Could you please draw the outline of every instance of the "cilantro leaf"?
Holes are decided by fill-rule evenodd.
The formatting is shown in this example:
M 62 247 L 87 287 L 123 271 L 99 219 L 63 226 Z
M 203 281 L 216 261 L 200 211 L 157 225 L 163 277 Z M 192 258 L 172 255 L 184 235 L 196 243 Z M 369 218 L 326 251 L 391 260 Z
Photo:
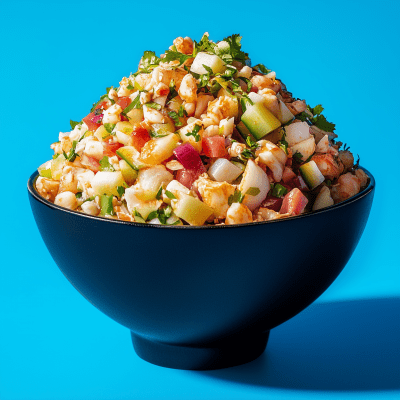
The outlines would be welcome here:
M 334 132 L 335 128 L 335 124 L 331 123 L 326 120 L 325 116 L 321 115 L 317 115 L 319 116 L 313 118 L 312 121 L 314 124 L 315 125 L 320 129 L 327 132 Z
M 140 92 L 135 99 L 122 111 L 122 114 L 126 116 L 127 113 L 133 109 L 136 109 L 141 108 L 140 97 Z
M 208 35 L 204 34 L 202 38 L 198 44 L 195 40 L 194 45 L 194 51 L 193 56 L 194 58 L 196 54 L 200 52 L 205 52 L 213 54 L 215 54 L 215 50 L 216 44 L 210 41 Z
M 159 200 L 162 198 L 162 191 L 163 189 L 161 185 L 156 195 L 156 199 Z
M 214 73 L 212 69 L 213 68 L 211 68 L 208 66 L 204 64 L 201 65 L 206 69 L 207 73 L 209 73 L 211 75 Z
M 68 153 L 67 155 L 64 151 L 63 154 L 67 161 L 73 162 L 78 155 L 79 154 L 75 153 L 76 146 L 78 142 L 77 141 L 73 141 L 72 147 Z
M 292 158 L 297 162 L 300 163 L 302 162 L 303 156 L 300 152 L 295 152 L 297 153 L 293 154 Z
M 117 188 L 117 192 L 118 192 L 120 199 L 122 196 L 125 192 L 125 187 L 123 186 L 119 186 Z
M 223 41 L 226 41 L 229 45 L 230 49 L 229 50 L 229 56 L 234 60 L 241 62 L 245 64 L 246 60 L 249 58 L 247 54 L 242 51 L 241 50 L 241 41 L 242 37 L 238 34 L 234 34 L 230 36 L 223 39 Z M 222 59 L 229 61 L 229 57 L 223 56 L 222 55 Z
M 174 111 L 170 111 L 169 113 L 168 111 L 168 116 L 173 120 L 176 127 L 179 127 L 183 125 L 183 124 L 179 119 L 179 115 Z
M 150 102 L 145 104 L 146 106 L 157 110 L 161 110 L 161 108 L 162 108 L 160 104 L 154 102 Z
M 245 194 L 253 196 L 257 196 L 260 192 L 260 189 L 257 187 L 250 187 L 246 192 Z
M 267 68 L 262 64 L 258 64 L 256 66 L 252 67 L 252 68 L 258 72 L 265 74 L 267 74 L 271 72 L 273 70 L 271 70 Z
M 188 115 L 186 111 L 183 106 L 184 105 L 181 105 L 178 111 L 178 116 L 180 117 L 184 117 Z
M 251 138 L 251 136 L 247 136 L 246 139 L 246 144 L 251 148 L 249 149 L 254 150 L 258 148 L 259 147 L 258 143 Z
M 275 197 L 282 197 L 286 195 L 288 191 L 287 188 L 282 185 L 278 183 L 275 183 L 271 190 L 271 195 Z
M 135 207 L 133 213 L 135 221 L 136 222 L 141 223 L 145 223 L 145 220 L 137 210 Z
M 103 125 L 107 132 L 111 134 L 116 125 L 117 124 L 106 123 L 104 124 Z
M 100 170 L 103 171 L 107 171 L 114 172 L 115 170 L 111 163 L 109 162 L 109 158 L 106 156 L 104 156 L 99 162 L 100 166 Z
M 196 142 L 199 142 L 201 138 L 199 134 L 197 133 L 200 131 L 201 127 L 200 125 L 196 124 L 192 131 L 193 132 L 190 132 L 186 133 L 186 136 L 192 136 L 194 137 Z
M 156 56 L 155 52 L 151 51 L 144 51 L 144 53 L 141 59 L 140 63 L 140 67 L 141 71 L 146 72 L 150 72 L 150 69 L 156 66 L 160 63 L 161 59 L 160 58 Z
M 242 194 L 240 190 L 235 190 L 234 194 L 230 196 L 229 196 L 228 200 L 228 204 L 229 206 L 236 202 L 241 204 L 245 196 Z
M 286 140 L 286 132 L 284 127 L 283 129 L 282 128 L 283 132 L 281 139 L 278 142 L 278 147 L 280 147 L 287 155 L 288 153 L 288 149 L 289 145 L 287 141 Z
M 176 196 L 171 192 L 167 190 L 165 190 L 165 195 L 170 199 L 176 199 Z
M 72 130 L 78 125 L 82 125 L 82 120 L 81 122 L 77 122 L 72 120 L 70 120 L 70 125 Z
M 179 66 L 189 59 L 192 58 L 192 54 L 188 55 L 181 53 L 175 50 L 167 50 L 165 53 L 165 57 L 161 59 L 161 62 L 166 63 L 177 60 L 179 61 Z
M 75 195 L 76 198 L 78 199 L 82 197 L 82 192 L 77 192 Z

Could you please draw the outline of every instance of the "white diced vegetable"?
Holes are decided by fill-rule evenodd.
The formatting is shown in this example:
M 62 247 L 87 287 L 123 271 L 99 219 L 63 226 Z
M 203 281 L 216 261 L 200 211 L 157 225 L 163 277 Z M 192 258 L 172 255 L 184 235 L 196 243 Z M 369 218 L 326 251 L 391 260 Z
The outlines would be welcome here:
M 286 140 L 288 143 L 290 147 L 304 140 L 308 139 L 311 135 L 310 136 L 309 125 L 305 122 L 296 122 L 298 123 L 293 123 L 285 127 L 286 135 Z
M 94 177 L 91 182 L 91 185 L 96 195 L 104 195 L 102 194 L 119 196 L 117 189 L 117 187 L 126 185 L 122 175 L 120 171 L 111 172 L 107 171 L 98 171 Z
M 233 164 L 225 158 L 218 158 L 208 170 L 208 175 L 216 181 L 221 182 L 225 181 L 229 183 L 233 182 L 243 171 L 238 167 Z
M 297 152 L 301 154 L 302 155 L 302 159 L 303 163 L 306 160 L 314 153 L 315 149 L 315 140 L 313 136 L 312 136 L 307 139 L 300 142 L 290 147 L 290 150 L 291 148 L 293 154 L 297 153 Z
M 279 111 L 277 115 L 278 119 L 280 120 L 283 125 L 293 119 L 294 116 L 288 108 L 283 101 L 279 100 Z
M 205 74 L 209 72 L 202 66 L 205 65 L 213 70 L 214 73 L 222 72 L 225 68 L 225 64 L 223 60 L 217 56 L 208 54 L 203 52 L 199 52 L 196 56 L 192 64 L 190 71 L 199 74 Z
M 330 191 L 328 187 L 327 186 L 323 186 L 318 194 L 313 206 L 312 210 L 315 211 L 323 208 L 328 207 L 334 204 L 334 200 L 332 199 Z
M 250 159 L 247 164 L 242 180 L 239 186 L 239 190 L 240 190 L 242 194 L 246 194 L 243 203 L 252 211 L 260 205 L 267 195 L 270 188 L 270 183 L 267 174 L 263 170 L 263 169 L 256 165 L 253 160 Z M 256 195 L 250 195 L 245 193 L 251 188 L 255 188 L 259 189 L 259 193 Z

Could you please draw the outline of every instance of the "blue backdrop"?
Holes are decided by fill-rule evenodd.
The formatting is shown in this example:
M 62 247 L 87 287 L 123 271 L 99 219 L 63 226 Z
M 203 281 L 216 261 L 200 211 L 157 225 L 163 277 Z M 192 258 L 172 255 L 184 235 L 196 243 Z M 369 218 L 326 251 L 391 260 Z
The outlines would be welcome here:
M 0 400 L 21 399 L 168 399 L 392 399 L 400 397 L 399 302 L 400 295 L 399 250 L 398 174 L 399 100 L 399 8 L 395 1 L 275 2 L 244 2 L 228 1 L 216 3 L 94 1 L 30 2 L 0 0 L 0 116 L 2 143 L 3 207 L 1 238 L 0 301 Z M 108 86 L 117 84 L 122 77 L 136 70 L 138 61 L 144 50 L 164 51 L 176 36 L 190 36 L 198 41 L 205 30 L 209 31 L 212 39 L 218 40 L 233 33 L 242 33 L 244 50 L 250 53 L 254 64 L 261 62 L 276 71 L 292 92 L 312 105 L 323 104 L 327 118 L 337 124 L 337 133 L 361 159 L 361 163 L 375 175 L 377 187 L 372 213 L 360 244 L 342 274 L 314 305 L 272 332 L 266 353 L 256 361 L 240 367 L 205 373 L 172 370 L 154 366 L 139 359 L 132 349 L 129 332 L 99 312 L 77 293 L 60 272 L 45 248 L 34 222 L 27 199 L 26 182 L 31 173 L 52 154 L 49 144 L 57 140 L 58 132 L 69 130 L 69 119 L 80 120 Z

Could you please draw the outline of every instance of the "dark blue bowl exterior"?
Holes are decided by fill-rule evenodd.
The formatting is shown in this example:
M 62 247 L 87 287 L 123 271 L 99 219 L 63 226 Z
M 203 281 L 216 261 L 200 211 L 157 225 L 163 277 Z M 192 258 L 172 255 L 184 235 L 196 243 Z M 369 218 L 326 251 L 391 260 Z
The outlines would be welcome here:
M 339 274 L 350 258 L 364 230 L 372 204 L 375 184 L 372 177 L 370 184 L 363 192 L 341 204 L 317 212 L 283 220 L 235 226 L 199 227 L 160 227 L 103 219 L 65 210 L 46 201 L 35 192 L 34 183 L 37 174 L 33 174 L 28 182 L 29 197 L 34 216 L 43 239 L 57 265 L 78 291 L 100 310 L 138 335 L 170 345 L 201 346 L 222 341 L 237 334 L 259 334 L 277 326 L 297 314 L 323 293 Z

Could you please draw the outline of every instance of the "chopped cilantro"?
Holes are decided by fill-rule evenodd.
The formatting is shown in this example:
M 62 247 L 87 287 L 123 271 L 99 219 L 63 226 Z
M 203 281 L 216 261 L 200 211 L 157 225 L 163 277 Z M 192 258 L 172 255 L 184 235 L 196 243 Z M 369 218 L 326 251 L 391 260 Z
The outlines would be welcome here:
M 59 153 L 55 153 L 52 157 L 54 159 L 56 159 L 60 154 Z
M 135 207 L 133 213 L 135 221 L 136 222 L 141 223 L 145 223 L 145 220 L 137 210 Z
M 170 199 L 176 199 L 176 196 L 171 192 L 167 190 L 165 190 L 165 195 Z
M 331 186 L 332 185 L 332 181 L 328 179 L 326 180 L 325 181 L 325 182 L 327 186 Z
M 169 103 L 170 100 L 179 95 L 175 88 L 175 82 L 173 78 L 170 82 L 169 87 L 169 94 L 168 92 L 166 103 Z
M 215 50 L 216 44 L 210 41 L 208 35 L 204 34 L 202 38 L 198 44 L 195 40 L 194 43 L 194 51 L 193 56 L 194 58 L 196 54 L 200 52 L 205 52 L 213 54 L 215 54 Z
M 169 205 L 165 208 L 159 209 L 155 211 L 153 211 L 148 215 L 147 220 L 151 220 L 155 218 L 158 218 L 161 223 L 161 224 L 165 225 L 167 224 L 167 220 L 172 214 L 172 209 Z
M 271 191 L 271 195 L 275 197 L 282 197 L 286 195 L 288 191 L 287 188 L 282 185 L 278 183 L 276 183 L 272 186 Z
M 79 192 L 75 194 L 75 197 L 78 199 L 82 197 L 82 192 Z
M 176 127 L 179 127 L 183 125 L 183 124 L 179 119 L 179 115 L 174 111 L 170 111 L 169 113 L 168 111 L 168 116 L 173 120 Z
M 137 109 L 141 107 L 140 98 L 140 92 L 136 97 L 122 112 L 123 115 L 124 113 L 125 117 L 127 113 L 133 109 Z
M 257 196 L 260 192 L 260 189 L 257 187 L 250 187 L 246 192 L 245 194 L 253 196 Z
M 178 115 L 179 117 L 183 117 L 187 116 L 187 113 L 183 106 L 184 105 L 181 105 L 178 111 Z
M 155 52 L 151 51 L 145 51 L 141 59 L 140 66 L 140 72 L 143 73 L 149 73 L 151 69 L 152 69 L 159 64 L 161 60 L 160 58 L 156 56 Z
M 249 58 L 247 53 L 244 53 L 241 49 L 241 41 L 242 37 L 238 34 L 234 34 L 230 36 L 223 39 L 223 41 L 227 42 L 229 45 L 229 50 L 228 54 L 221 55 L 221 57 L 225 62 L 230 63 L 235 60 L 241 62 L 245 64 L 247 59 Z
M 254 150 L 258 148 L 259 147 L 258 143 L 251 138 L 251 136 L 247 136 L 246 139 L 246 144 L 251 148 L 249 149 Z
M 77 141 L 73 141 L 72 147 L 68 153 L 67 155 L 64 151 L 63 154 L 64 156 L 67 161 L 73 162 L 78 154 L 75 153 L 76 146 L 78 142 Z
M 117 191 L 118 193 L 120 198 L 122 197 L 125 192 L 125 187 L 123 186 L 119 186 L 117 187 Z
M 278 147 L 280 147 L 287 155 L 288 153 L 288 149 L 289 145 L 287 141 L 286 140 L 286 133 L 285 128 L 281 129 L 283 130 L 282 138 L 278 141 Z
M 179 61 L 179 65 L 178 66 L 182 65 L 186 61 L 191 58 L 192 58 L 192 54 L 188 55 L 181 53 L 175 50 L 167 50 L 165 53 L 165 57 L 160 61 L 166 63 L 177 60 Z
M 300 163 L 302 162 L 303 156 L 300 152 L 295 152 L 297 153 L 293 154 L 292 158 L 297 162 Z
M 242 194 L 240 190 L 235 190 L 234 194 L 230 196 L 229 196 L 228 200 L 228 204 L 231 205 L 234 203 L 242 203 L 243 200 L 245 196 Z
M 105 129 L 106 129 L 107 132 L 111 134 L 116 125 L 117 124 L 106 123 L 104 124 L 103 124 Z
M 209 73 L 211 75 L 214 73 L 212 69 L 213 68 L 211 68 L 208 66 L 204 64 L 201 65 L 206 69 L 207 73 Z
M 70 120 L 70 125 L 72 130 L 78 125 L 82 125 L 82 120 L 81 122 L 77 122 L 72 120 Z
M 109 158 L 106 156 L 105 156 L 99 161 L 100 167 L 100 171 L 107 171 L 114 172 L 115 170 L 111 163 L 109 162 Z
M 246 148 L 246 149 L 243 150 L 241 154 L 241 157 L 246 159 L 253 158 L 254 160 L 255 156 L 254 153 L 250 150 Z
M 100 215 L 104 216 L 105 215 L 114 215 L 114 211 L 112 202 L 113 200 L 113 195 L 107 196 L 109 195 L 102 195 L 100 198 L 100 204 L 101 208 Z
M 156 199 L 159 200 L 161 200 L 162 196 L 162 191 L 163 189 L 161 185 L 156 195 Z
M 267 68 L 262 64 L 258 64 L 252 68 L 258 72 L 265 74 L 267 74 L 271 72 L 272 71 Z
M 313 114 L 312 118 L 308 113 L 304 112 L 300 113 L 301 114 L 296 115 L 296 118 L 301 120 L 302 121 L 308 121 L 312 124 L 316 126 L 320 129 L 327 132 L 334 132 L 335 128 L 335 124 L 331 123 L 326 120 L 325 116 L 322 115 L 322 112 L 324 109 L 321 104 L 320 104 L 312 108 L 309 106 L 307 106 L 308 110 Z
M 201 127 L 200 125 L 196 124 L 192 132 L 190 132 L 186 133 L 186 136 L 192 136 L 194 137 L 196 142 L 199 142 L 201 138 L 199 134 L 197 133 L 200 131 Z
M 157 110 L 161 110 L 161 108 L 162 108 L 160 104 L 154 102 L 150 102 L 145 104 L 146 106 Z
M 131 91 L 134 91 L 135 89 L 135 88 L 130 82 L 127 86 L 127 89 Z

